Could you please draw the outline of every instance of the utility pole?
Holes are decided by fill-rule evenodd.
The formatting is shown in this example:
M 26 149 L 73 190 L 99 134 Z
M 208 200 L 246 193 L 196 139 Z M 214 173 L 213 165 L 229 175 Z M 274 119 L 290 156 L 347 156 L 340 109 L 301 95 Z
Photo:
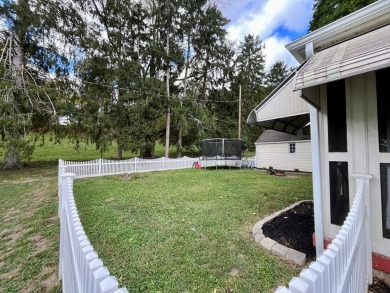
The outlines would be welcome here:
M 241 139 L 241 85 L 239 85 L 239 111 L 238 126 L 238 138 Z
M 170 138 L 170 125 L 171 115 L 169 101 L 170 94 L 169 83 L 170 71 L 169 62 L 169 60 L 167 64 L 166 75 L 166 89 L 167 93 L 168 105 L 166 117 L 166 132 L 165 153 L 165 157 L 169 159 Z M 166 47 L 167 53 L 167 58 L 169 58 L 170 51 L 169 42 L 169 32 L 170 34 L 169 25 L 169 0 L 166 0 L 166 10 L 168 26 L 167 29 L 167 43 Z

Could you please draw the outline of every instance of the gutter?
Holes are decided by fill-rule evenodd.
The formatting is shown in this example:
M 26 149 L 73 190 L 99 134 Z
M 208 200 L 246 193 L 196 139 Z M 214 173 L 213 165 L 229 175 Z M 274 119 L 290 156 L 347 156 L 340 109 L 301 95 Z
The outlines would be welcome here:
M 319 51 L 351 38 L 355 37 L 388 24 L 389 23 L 387 15 L 390 13 L 390 1 L 386 0 L 380 0 L 373 3 L 342 18 L 304 36 L 286 45 L 285 46 L 299 63 L 302 63 L 303 61 L 309 59 L 305 55 L 305 46 L 309 43 L 313 43 L 315 52 Z

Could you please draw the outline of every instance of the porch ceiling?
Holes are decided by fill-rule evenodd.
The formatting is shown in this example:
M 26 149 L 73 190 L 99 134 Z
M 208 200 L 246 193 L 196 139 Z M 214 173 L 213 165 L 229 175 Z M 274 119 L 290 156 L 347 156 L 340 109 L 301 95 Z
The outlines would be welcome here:
M 383 68 L 390 67 L 390 24 L 378 29 L 328 48 L 315 54 L 305 65 L 300 68 L 295 77 L 294 90 L 306 88 L 336 80 L 376 70 Z
M 258 121 L 257 124 L 263 126 L 264 128 L 271 129 L 290 134 L 297 134 L 299 130 L 305 127 L 310 121 L 310 117 L 309 113 L 305 113 L 307 114 L 303 114 L 286 117 L 277 118 L 263 121 Z
M 309 104 L 300 97 L 300 91 L 293 91 L 294 78 L 297 71 L 294 71 L 274 90 L 256 107 L 252 110 L 247 120 L 247 123 L 260 125 L 268 129 L 272 129 L 291 134 L 295 134 L 309 122 Z

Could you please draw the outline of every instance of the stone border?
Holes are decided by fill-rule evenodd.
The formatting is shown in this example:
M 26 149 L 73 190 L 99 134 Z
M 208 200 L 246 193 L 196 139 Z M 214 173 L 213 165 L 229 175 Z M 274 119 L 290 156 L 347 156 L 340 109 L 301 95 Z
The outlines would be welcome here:
M 263 234 L 262 226 L 269 221 L 283 213 L 287 211 L 304 202 L 312 202 L 309 200 L 303 200 L 293 204 L 288 207 L 276 212 L 261 220 L 255 224 L 252 230 L 252 235 L 254 238 L 256 243 L 258 243 L 265 249 L 275 255 L 286 261 L 291 262 L 299 266 L 303 266 L 306 261 L 306 254 L 280 244 L 271 238 L 267 237 Z

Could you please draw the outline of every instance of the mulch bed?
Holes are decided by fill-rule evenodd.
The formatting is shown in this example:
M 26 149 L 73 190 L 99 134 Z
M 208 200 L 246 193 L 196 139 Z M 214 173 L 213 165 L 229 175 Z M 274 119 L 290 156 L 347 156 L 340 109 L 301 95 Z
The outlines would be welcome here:
M 304 202 L 264 224 L 262 228 L 264 235 L 274 240 L 283 245 L 305 253 L 307 262 L 315 261 L 316 253 L 315 248 L 312 242 L 312 236 L 314 232 L 314 211 L 312 202 Z M 390 293 L 390 287 L 383 281 L 374 277 L 373 284 L 369 286 L 368 293 Z
M 312 243 L 312 236 L 314 232 L 314 217 L 313 202 L 304 202 L 266 223 L 262 227 L 264 235 L 274 240 L 283 245 L 301 252 L 305 253 L 307 261 L 314 261 L 316 253 L 315 248 Z

